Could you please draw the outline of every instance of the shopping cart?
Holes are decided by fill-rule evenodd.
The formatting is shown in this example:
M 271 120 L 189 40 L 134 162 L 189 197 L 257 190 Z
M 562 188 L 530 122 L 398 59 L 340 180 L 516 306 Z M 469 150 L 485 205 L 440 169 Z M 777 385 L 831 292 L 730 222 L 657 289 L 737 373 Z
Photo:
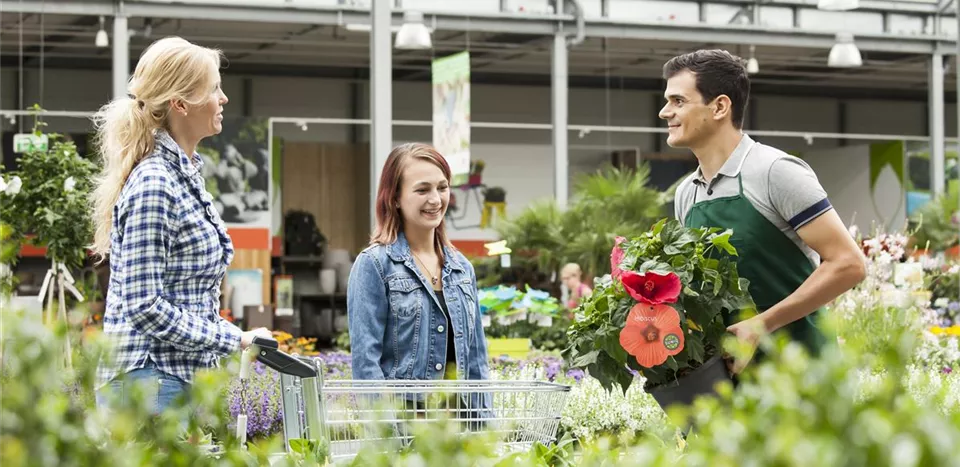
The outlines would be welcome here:
M 319 359 L 290 355 L 278 350 L 275 341 L 255 340 L 255 344 L 244 354 L 241 379 L 248 375 L 252 356 L 280 373 L 285 448 L 289 453 L 295 440 L 312 440 L 325 443 L 332 461 L 351 459 L 364 449 L 380 452 L 397 451 L 411 445 L 418 425 L 444 420 L 453 425 L 462 437 L 481 432 L 497 440 L 496 448 L 499 453 L 529 449 L 536 443 L 547 445 L 554 443 L 570 386 L 538 381 L 450 380 L 324 380 L 324 367 Z M 245 435 L 238 422 L 238 436 L 245 441 Z

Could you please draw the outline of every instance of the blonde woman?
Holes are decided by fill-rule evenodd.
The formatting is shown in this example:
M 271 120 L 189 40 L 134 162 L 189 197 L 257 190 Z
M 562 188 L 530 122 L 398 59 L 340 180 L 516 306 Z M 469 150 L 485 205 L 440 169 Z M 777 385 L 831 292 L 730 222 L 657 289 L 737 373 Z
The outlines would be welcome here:
M 592 294 L 592 289 L 586 284 L 582 282 L 582 271 L 580 266 L 576 263 L 567 263 L 561 270 L 561 279 L 563 283 L 569 291 L 569 297 L 566 305 L 568 309 L 572 310 L 577 308 L 581 299 Z
M 197 369 L 218 365 L 218 358 L 249 346 L 255 336 L 271 338 L 266 328 L 244 332 L 219 316 L 219 289 L 235 250 L 202 179 L 202 160 L 195 150 L 200 140 L 221 132 L 222 110 L 228 99 L 221 88 L 219 51 L 200 47 L 178 37 L 159 39 L 143 52 L 128 86 L 129 96 L 116 98 L 96 113 L 97 143 L 104 165 L 95 193 L 95 253 L 109 260 L 111 273 L 104 317 L 104 333 L 113 345 L 112 358 L 99 364 L 97 405 L 106 408 L 113 398 L 128 399 L 131 383 L 142 384 L 157 397 L 149 397 L 155 414 L 164 410 L 187 390 Z

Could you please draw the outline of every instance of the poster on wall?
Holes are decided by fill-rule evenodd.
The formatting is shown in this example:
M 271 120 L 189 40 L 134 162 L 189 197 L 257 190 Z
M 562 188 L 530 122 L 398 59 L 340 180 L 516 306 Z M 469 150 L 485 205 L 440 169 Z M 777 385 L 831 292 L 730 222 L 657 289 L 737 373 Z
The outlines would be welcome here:
M 870 144 L 869 148 L 870 190 L 873 207 L 880 223 L 879 227 L 888 232 L 901 228 L 905 218 L 904 212 L 906 199 L 906 190 L 904 186 L 904 143 L 900 141 L 887 142 Z
M 273 223 L 272 213 L 272 161 L 267 142 L 267 118 L 224 117 L 220 134 L 202 140 L 197 150 L 204 159 L 203 173 L 207 189 L 215 199 L 214 203 L 227 227 L 262 228 L 270 229 Z
M 446 159 L 451 167 L 453 186 L 466 184 L 470 169 L 470 66 L 469 52 L 465 51 L 450 56 L 435 59 L 432 63 L 433 107 L 433 144 Z

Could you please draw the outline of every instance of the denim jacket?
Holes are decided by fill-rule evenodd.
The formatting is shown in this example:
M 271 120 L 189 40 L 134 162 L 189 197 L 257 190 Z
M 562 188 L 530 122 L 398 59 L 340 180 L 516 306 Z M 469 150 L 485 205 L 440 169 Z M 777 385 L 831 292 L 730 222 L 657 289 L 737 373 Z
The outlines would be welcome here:
M 446 369 L 448 333 L 453 331 L 458 379 L 476 380 L 489 378 L 487 347 L 479 312 L 477 283 L 474 268 L 462 254 L 445 247 L 442 274 L 443 294 L 452 322 L 448 323 L 435 293 L 416 265 L 406 238 L 401 231 L 394 244 L 370 246 L 359 254 L 350 273 L 347 294 L 347 305 L 351 346 L 353 378 L 360 380 L 419 380 L 442 379 Z

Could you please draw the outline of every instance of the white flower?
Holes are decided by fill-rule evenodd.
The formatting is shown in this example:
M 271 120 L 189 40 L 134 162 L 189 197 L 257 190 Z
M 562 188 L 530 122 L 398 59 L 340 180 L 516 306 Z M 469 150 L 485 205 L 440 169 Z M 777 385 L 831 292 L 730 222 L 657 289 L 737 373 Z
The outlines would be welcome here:
M 4 192 L 9 195 L 13 196 L 17 195 L 20 191 L 22 186 L 22 181 L 19 176 L 14 176 L 4 188 Z
M 72 176 L 67 178 L 64 182 L 64 191 L 67 192 L 71 192 L 75 189 L 76 181 Z

